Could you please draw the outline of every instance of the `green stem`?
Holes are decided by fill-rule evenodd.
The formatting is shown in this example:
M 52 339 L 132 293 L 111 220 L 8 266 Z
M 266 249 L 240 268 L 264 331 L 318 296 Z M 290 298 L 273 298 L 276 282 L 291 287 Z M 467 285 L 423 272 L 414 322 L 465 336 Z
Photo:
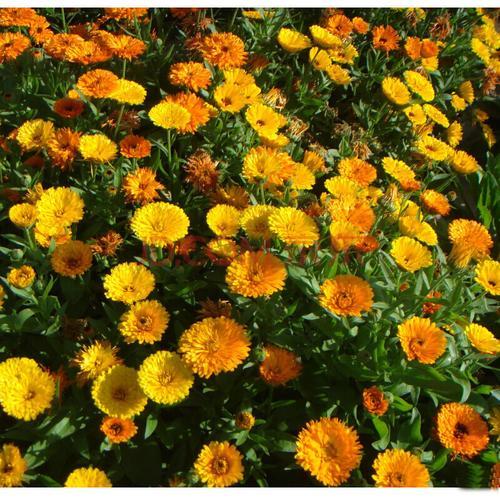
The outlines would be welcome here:
M 171 129 L 167 129 L 167 141 L 168 157 L 169 167 L 171 166 L 172 160 L 172 153 L 171 148 L 172 146 Z
M 65 33 L 67 33 L 67 25 L 65 15 L 64 8 L 61 8 L 62 20 L 63 28 Z

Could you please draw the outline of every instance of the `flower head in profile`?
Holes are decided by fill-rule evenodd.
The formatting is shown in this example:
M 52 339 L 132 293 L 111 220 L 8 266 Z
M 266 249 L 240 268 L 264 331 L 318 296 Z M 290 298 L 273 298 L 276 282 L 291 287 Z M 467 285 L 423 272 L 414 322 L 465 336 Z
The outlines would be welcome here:
M 428 487 L 430 484 L 430 475 L 426 467 L 420 461 L 418 457 L 407 451 L 400 449 L 389 449 L 381 453 L 379 453 L 373 464 L 375 474 L 372 476 L 377 487 Z
M 427 189 L 420 194 L 420 199 L 425 209 L 431 213 L 440 215 L 444 217 L 450 213 L 451 209 L 448 199 L 442 194 L 434 190 Z
M 267 383 L 274 386 L 284 385 L 290 381 L 295 379 L 301 374 L 302 366 L 296 355 L 292 351 L 272 345 L 267 345 L 264 349 L 265 357 L 259 367 L 259 372 L 262 379 Z
M 301 51 L 307 48 L 311 47 L 311 40 L 305 35 L 297 31 L 287 28 L 281 28 L 278 34 L 277 39 L 280 46 L 286 51 L 290 53 L 296 53 Z
M 454 170 L 459 173 L 464 174 L 468 174 L 476 172 L 481 168 L 475 158 L 464 151 L 459 151 L 454 152 L 451 158 L 451 164 Z
M 500 295 L 500 262 L 489 259 L 485 259 L 476 266 L 475 273 L 475 281 L 481 285 L 486 291 L 493 295 Z
M 480 325 L 471 322 L 465 329 L 465 334 L 469 341 L 475 349 L 482 353 L 494 355 L 500 353 L 500 341 L 486 328 Z
M 153 290 L 155 285 L 155 279 L 153 274 L 146 267 L 141 264 L 135 263 L 122 263 L 111 269 L 111 272 L 104 277 L 104 288 L 106 297 L 112 300 L 123 302 L 128 304 L 145 299 Z
M 440 161 L 446 160 L 453 152 L 452 148 L 445 143 L 436 138 L 429 135 L 425 135 L 417 140 L 416 145 L 417 150 L 423 155 L 431 160 Z
M 72 363 L 79 368 L 79 372 L 77 378 L 80 383 L 95 379 L 102 374 L 115 365 L 122 364 L 123 360 L 118 355 L 118 348 L 111 345 L 110 342 L 97 340 L 91 344 L 83 347 L 76 353 Z
M 226 282 L 232 292 L 248 297 L 254 297 L 268 296 L 284 288 L 287 275 L 286 267 L 281 260 L 270 253 L 247 251 L 234 259 L 227 269 L 226 276 Z
M 196 374 L 203 378 L 208 378 L 223 372 L 233 372 L 247 357 L 250 350 L 250 341 L 244 327 L 232 319 L 225 317 L 207 318 L 195 323 L 182 334 L 179 340 L 179 346 L 178 350 L 181 354 L 184 361 Z
M 420 182 L 416 178 L 415 173 L 405 162 L 389 157 L 384 157 L 382 161 L 382 165 L 385 172 L 399 182 L 405 191 L 413 191 L 420 188 Z
M 127 174 L 124 178 L 122 188 L 125 194 L 125 197 L 128 202 L 144 205 L 150 203 L 159 197 L 158 191 L 164 188 L 163 184 L 157 181 L 155 171 L 146 167 L 141 167 Z
M 200 480 L 210 487 L 226 487 L 237 483 L 243 479 L 244 469 L 242 461 L 243 457 L 236 447 L 228 442 L 221 442 L 213 441 L 203 447 L 198 456 L 194 464 L 194 468 Z
M 310 421 L 300 432 L 297 439 L 297 450 L 295 458 L 299 466 L 310 473 L 325 486 L 338 486 L 347 481 L 352 471 L 360 465 L 362 448 L 357 432 L 352 428 L 337 418 L 328 418 L 324 417 L 317 421 Z
M 92 397 L 96 406 L 108 416 L 122 418 L 130 418 L 141 413 L 146 405 L 147 399 L 139 384 L 137 371 L 121 364 L 116 364 L 107 371 L 103 373 L 93 382 L 92 391 Z
M 437 234 L 429 223 L 422 221 L 417 218 L 409 216 L 404 216 L 399 218 L 398 222 L 400 231 L 404 236 L 408 236 L 416 239 L 428 245 L 436 245 L 438 242 Z
M 157 403 L 172 405 L 181 401 L 187 397 L 194 381 L 193 372 L 184 362 L 178 354 L 167 351 L 158 351 L 146 358 L 140 366 L 138 374 L 139 383 L 146 396 Z
M 387 411 L 389 407 L 389 401 L 385 397 L 384 393 L 376 386 L 371 386 L 371 387 L 364 389 L 362 395 L 363 405 L 366 410 L 370 413 L 379 416 L 384 415 Z
M 269 217 L 269 226 L 271 231 L 278 236 L 279 239 L 288 244 L 302 245 L 308 247 L 314 244 L 319 238 L 319 232 L 316 224 L 313 219 L 300 210 L 290 207 L 282 207 L 274 210 Z
M 388 100 L 398 105 L 407 105 L 411 98 L 410 93 L 408 89 L 404 83 L 398 78 L 394 77 L 385 77 L 382 83 L 382 91 Z
M 402 347 L 407 357 L 410 361 L 415 359 L 424 364 L 432 364 L 445 352 L 446 346 L 446 338 L 444 332 L 440 329 L 428 318 L 412 317 L 398 326 L 398 336 Z
M 79 240 L 72 240 L 57 246 L 51 257 L 51 264 L 54 271 L 63 276 L 73 278 L 83 274 L 92 266 L 92 251 L 90 246 Z
M 436 419 L 436 433 L 441 444 L 445 447 L 451 450 L 453 454 L 461 456 L 466 459 L 470 459 L 474 457 L 487 447 L 489 440 L 487 425 L 479 413 L 470 406 L 466 404 L 452 402 L 442 405 L 438 412 Z
M 432 265 L 432 254 L 427 248 L 416 240 L 407 236 L 402 236 L 393 240 L 391 245 L 390 254 L 401 268 L 409 272 L 413 272 Z
M 68 488 L 87 488 L 94 487 L 92 488 L 112 487 L 112 484 L 104 472 L 99 469 L 92 467 L 85 468 L 78 468 L 71 472 L 67 478 L 64 486 Z
M 319 302 L 323 307 L 332 313 L 341 316 L 361 316 L 362 313 L 371 309 L 373 302 L 373 291 L 369 283 L 359 277 L 352 275 L 338 275 L 332 279 L 328 279 L 321 285 L 320 290 Z
M 144 343 L 151 344 L 155 342 L 160 341 L 169 323 L 170 315 L 160 302 L 153 300 L 144 300 L 131 305 L 130 309 L 122 315 L 118 328 L 127 343 L 137 342 L 141 344 Z
M 0 449 L 0 487 L 10 487 L 21 486 L 24 474 L 28 469 L 26 461 L 22 456 L 18 447 L 12 444 L 4 444 Z
M 100 429 L 106 436 L 110 443 L 117 444 L 129 441 L 133 437 L 136 435 L 138 428 L 131 419 L 125 419 L 113 417 L 104 417 Z
M 187 235 L 189 224 L 189 219 L 183 210 L 175 205 L 165 202 L 154 202 L 146 205 L 136 210 L 131 220 L 131 227 L 137 237 L 146 244 L 159 247 L 164 247 L 172 244 Z

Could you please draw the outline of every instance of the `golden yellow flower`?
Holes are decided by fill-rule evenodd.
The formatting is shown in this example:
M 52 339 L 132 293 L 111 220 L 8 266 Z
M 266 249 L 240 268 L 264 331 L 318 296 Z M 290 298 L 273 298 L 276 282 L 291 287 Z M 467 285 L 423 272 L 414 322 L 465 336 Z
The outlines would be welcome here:
M 92 251 L 90 246 L 78 240 L 72 240 L 57 246 L 51 257 L 51 264 L 53 269 L 60 275 L 73 278 L 83 274 L 92 266 Z
M 464 151 L 458 150 L 460 151 L 455 151 L 451 159 L 451 164 L 454 170 L 459 173 L 464 174 L 468 174 L 476 172 L 481 168 L 475 158 Z
M 219 108 L 223 111 L 231 113 L 238 113 L 248 103 L 243 92 L 243 87 L 235 84 L 225 83 L 216 88 L 214 94 L 214 98 Z
M 268 296 L 284 288 L 287 272 L 284 264 L 279 258 L 269 253 L 247 251 L 234 259 L 228 267 L 226 274 L 226 281 L 231 292 L 253 298 L 263 296 Z
M 104 288 L 106 297 L 112 300 L 123 302 L 127 304 L 131 304 L 137 301 L 143 300 L 153 291 L 155 284 L 154 274 L 141 264 L 135 263 L 123 263 L 112 268 L 111 272 L 104 277 Z
M 489 438 L 487 424 L 476 410 L 466 404 L 452 402 L 442 405 L 438 412 L 436 420 L 436 429 L 438 438 L 442 445 L 451 450 L 455 455 L 459 455 L 466 459 L 471 459 L 488 446 Z
M 146 89 L 141 85 L 135 82 L 124 79 L 119 79 L 117 83 L 117 87 L 106 97 L 113 99 L 121 103 L 125 104 L 136 105 L 143 104 L 145 100 L 146 96 Z
M 137 371 L 132 368 L 117 364 L 99 376 L 94 382 L 92 388 L 92 395 L 94 402 L 98 408 L 109 416 L 121 418 L 130 418 L 141 413 L 146 405 L 147 399 L 139 384 Z
M 326 29 L 320 26 L 316 25 L 311 25 L 309 29 L 314 42 L 315 43 L 323 48 L 330 48 L 338 46 L 342 46 L 342 39 L 332 33 Z
M 202 378 L 208 378 L 219 373 L 234 371 L 248 356 L 250 349 L 250 341 L 244 327 L 232 319 L 225 317 L 207 318 L 195 323 L 191 327 L 184 331 L 180 338 L 178 351 L 182 354 L 182 358 L 193 371 Z
M 235 237 L 240 227 L 240 211 L 232 206 L 224 204 L 218 204 L 209 210 L 206 216 L 206 220 L 209 227 L 217 236 L 224 237 Z
M 148 113 L 148 115 L 155 125 L 167 129 L 173 129 L 182 130 L 189 125 L 191 118 L 191 113 L 184 107 L 177 103 L 163 101 L 152 107 Z
M 453 152 L 452 148 L 451 148 L 445 143 L 429 135 L 426 135 L 417 140 L 416 145 L 417 150 L 426 157 L 432 160 L 438 161 L 442 161 L 447 159 Z
M 250 150 L 245 157 L 242 172 L 243 176 L 248 182 L 257 183 L 263 180 L 266 181 L 265 187 L 270 184 L 275 185 L 279 185 L 283 184 L 284 180 L 291 172 L 292 163 L 288 155 L 269 147 L 259 146 Z
M 295 458 L 299 466 L 313 475 L 318 481 L 327 486 L 338 486 L 347 481 L 352 471 L 360 465 L 362 448 L 357 432 L 353 428 L 336 418 L 328 418 L 324 417 L 317 421 L 310 421 L 300 432 L 297 439 L 297 450 Z
M 276 234 L 280 240 L 288 244 L 302 245 L 308 247 L 314 244 L 319 238 L 319 231 L 316 224 L 313 219 L 300 210 L 290 207 L 283 207 L 275 209 L 269 217 L 269 226 L 272 232 Z
M 309 52 L 309 61 L 315 69 L 323 71 L 327 69 L 332 63 L 331 59 L 326 50 L 321 49 L 318 47 L 312 47 Z
M 355 204 L 360 199 L 366 198 L 367 194 L 367 190 L 365 189 L 355 181 L 341 176 L 335 176 L 325 181 L 325 187 L 334 198 L 338 199 L 342 206 L 349 206 Z
M 438 241 L 437 235 L 433 228 L 426 222 L 422 221 L 417 218 L 409 216 L 404 216 L 399 218 L 398 222 L 400 231 L 404 236 L 408 236 L 414 238 L 428 245 L 437 245 Z
M 500 351 L 500 341 L 486 328 L 480 325 L 471 322 L 465 329 L 465 334 L 472 345 L 479 351 L 486 354 L 497 355 Z
M 58 226 L 49 226 L 41 222 L 37 222 L 34 229 L 34 233 L 36 241 L 39 245 L 45 248 L 49 248 L 53 240 L 57 246 L 65 243 L 71 240 L 72 232 L 70 227 Z
M 407 451 L 400 449 L 391 449 L 378 454 L 373 464 L 375 474 L 372 476 L 375 482 L 375 487 L 428 487 L 430 482 L 430 475 L 426 467 L 420 461 L 418 457 Z
M 413 124 L 418 125 L 422 125 L 426 123 L 426 116 L 424 112 L 423 107 L 419 104 L 415 104 L 404 108 L 403 111 L 408 118 Z
M 405 270 L 412 273 L 416 271 L 429 266 L 432 265 L 432 254 L 428 249 L 416 240 L 406 236 L 402 236 L 392 241 L 390 253 L 398 265 Z
M 70 488 L 93 488 L 112 487 L 112 484 L 104 472 L 99 469 L 92 467 L 85 468 L 78 468 L 71 472 L 67 478 L 64 486 Z
M 351 80 L 348 71 L 337 64 L 332 64 L 325 68 L 325 71 L 328 76 L 335 84 L 340 85 L 347 85 Z
M 429 104 L 424 104 L 423 109 L 425 113 L 431 120 L 447 129 L 450 125 L 446 116 L 439 110 L 435 107 Z
M 65 227 L 80 221 L 83 217 L 84 202 L 78 194 L 69 188 L 63 187 L 52 187 L 45 190 L 36 204 L 38 219 L 48 229 L 55 232 L 53 234 L 60 232 L 61 227 Z
M 125 339 L 125 342 L 130 343 L 134 342 L 152 344 L 155 342 L 160 341 L 169 323 L 170 315 L 160 302 L 153 300 L 145 300 L 136 303 L 131 306 L 128 311 L 123 314 L 118 325 L 118 329 Z
M 429 212 L 433 213 L 438 214 L 444 217 L 450 213 L 451 209 L 450 205 L 447 198 L 442 194 L 438 192 L 433 190 L 427 189 L 421 193 L 420 198 L 423 205 Z
M 310 150 L 305 150 L 304 155 L 302 162 L 309 170 L 315 174 L 318 173 L 322 173 L 326 172 L 326 167 L 324 158 L 314 151 Z
M 346 251 L 346 250 L 360 242 L 363 236 L 363 233 L 359 227 L 346 220 L 332 221 L 329 229 L 332 246 L 336 252 Z
M 476 266 L 475 273 L 475 281 L 481 285 L 486 291 L 493 295 L 500 295 L 500 262 L 489 259 L 485 259 Z
M 18 128 L 16 139 L 23 148 L 28 151 L 41 149 L 47 146 L 54 134 L 54 126 L 52 122 L 47 121 L 40 119 L 34 119 L 26 122 Z
M 268 240 L 272 238 L 272 233 L 269 226 L 269 217 L 275 209 L 275 207 L 264 205 L 254 205 L 244 209 L 241 215 L 240 221 L 242 229 L 243 229 L 249 238 L 257 240 L 261 238 L 265 240 Z
M 489 65 L 491 57 L 490 52 L 487 46 L 480 39 L 476 38 L 471 38 L 471 48 L 474 53 L 478 56 L 485 65 Z
M 273 386 L 284 385 L 290 381 L 296 379 L 300 374 L 302 369 L 302 365 L 293 352 L 286 349 L 271 345 L 266 345 L 264 351 L 266 356 L 259 367 L 259 371 L 260 375 L 265 382 Z
M 475 98 L 473 84 L 469 81 L 465 81 L 461 84 L 460 84 L 458 92 L 459 92 L 460 97 L 464 99 L 468 104 L 472 104 Z
M 136 210 L 131 220 L 131 227 L 136 236 L 145 243 L 152 246 L 162 247 L 170 245 L 187 235 L 189 224 L 189 219 L 183 210 L 175 205 L 165 202 L 155 202 L 146 205 Z
M 87 346 L 82 347 L 76 354 L 72 363 L 80 369 L 77 377 L 79 382 L 82 383 L 95 379 L 115 365 L 122 364 L 123 360 L 118 355 L 118 348 L 113 346 L 107 341 L 102 341 L 98 340 Z
M 487 229 L 481 224 L 473 220 L 461 219 L 456 219 L 448 226 L 448 236 L 453 245 L 449 257 L 452 262 L 458 267 L 465 267 L 473 260 L 480 261 L 488 257 L 493 245 L 493 241 Z
M 461 142 L 463 134 L 462 126 L 457 120 L 451 123 L 446 132 L 446 139 L 448 143 L 451 147 L 456 147 Z
M 231 239 L 225 238 L 217 238 L 210 240 L 207 244 L 208 254 L 213 253 L 216 257 L 220 257 L 224 261 L 223 265 L 226 265 L 233 259 L 237 256 L 239 252 L 239 248 L 235 241 Z M 223 259 L 228 259 L 226 261 Z
M 138 376 L 139 383 L 142 389 L 148 398 L 157 403 L 172 405 L 181 401 L 187 397 L 194 382 L 194 377 L 191 370 L 176 353 L 165 351 L 158 351 L 146 358 L 141 365 L 139 369 Z
M 375 167 L 369 163 L 356 157 L 352 158 L 345 158 L 340 161 L 337 167 L 340 176 L 350 179 L 365 187 L 374 182 L 377 177 L 377 173 Z
M 12 444 L 4 444 L 0 449 L 0 487 L 10 487 L 21 486 L 24 474 L 28 468 L 26 461 L 22 456 L 18 447 Z
M 383 157 L 382 164 L 384 171 L 399 182 L 405 191 L 410 191 L 419 189 L 420 183 L 415 177 L 415 172 L 405 163 L 403 161 L 388 157 Z
M 302 163 L 293 162 L 291 171 L 286 180 L 290 183 L 291 188 L 294 190 L 308 190 L 312 189 L 314 185 L 316 180 L 314 174 L 310 171 L 308 167 Z
M 452 93 L 451 102 L 453 108 L 457 111 L 463 111 L 467 106 L 467 102 L 462 98 L 455 93 Z
M 36 277 L 35 271 L 32 267 L 27 265 L 24 265 L 20 267 L 13 269 L 8 273 L 7 278 L 9 284 L 17 288 L 23 289 L 28 287 L 32 285 Z
M 9 210 L 9 218 L 12 223 L 21 228 L 27 228 L 34 224 L 37 216 L 36 209 L 35 205 L 28 203 L 21 203 L 12 206 Z
M 311 40 L 305 35 L 297 31 L 287 28 L 281 28 L 278 34 L 277 40 L 280 46 L 286 51 L 290 53 L 296 53 L 301 51 L 311 46 Z
M 79 144 L 79 150 L 83 158 L 89 161 L 101 163 L 109 162 L 115 158 L 119 149 L 116 144 L 103 134 L 88 134 L 81 136 Z
M 402 347 L 407 357 L 410 361 L 415 359 L 424 364 L 432 364 L 445 352 L 446 346 L 446 340 L 444 332 L 440 329 L 428 318 L 412 317 L 398 326 L 398 336 Z
M 245 117 L 253 129 L 260 135 L 266 137 L 272 136 L 277 134 L 279 129 L 286 125 L 287 120 L 284 116 L 274 111 L 271 107 L 257 103 L 249 107 L 245 113 Z
M 1 363 L 0 364 L 0 403 L 5 413 L 15 418 L 22 420 L 29 421 L 33 420 L 50 407 L 55 391 L 55 383 L 53 378 L 32 359 L 24 357 L 19 358 L 13 357 Z
M 404 77 L 405 81 L 408 86 L 412 91 L 420 96 L 424 101 L 429 102 L 433 100 L 435 96 L 435 93 L 431 82 L 425 77 L 419 73 L 415 71 L 404 71 Z
M 337 275 L 335 278 L 326 280 L 320 287 L 320 292 L 319 301 L 322 307 L 334 314 L 341 316 L 361 316 L 362 313 L 371 309 L 373 302 L 373 291 L 369 283 L 361 278 L 353 275 Z
M 385 77 L 382 83 L 382 91 L 388 100 L 398 105 L 403 105 L 408 104 L 411 98 L 410 93 L 408 89 L 404 83 L 400 79 L 393 77 Z
M 242 462 L 243 457 L 235 446 L 226 441 L 222 442 L 213 441 L 203 447 L 198 456 L 194 464 L 194 468 L 200 480 L 209 487 L 227 487 L 239 482 L 243 479 L 244 469 Z

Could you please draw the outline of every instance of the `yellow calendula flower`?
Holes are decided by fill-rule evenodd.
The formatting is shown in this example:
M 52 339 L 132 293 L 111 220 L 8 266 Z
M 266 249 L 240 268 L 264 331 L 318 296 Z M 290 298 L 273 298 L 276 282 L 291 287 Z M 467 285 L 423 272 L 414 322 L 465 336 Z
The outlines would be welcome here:
M 431 82 L 425 77 L 419 73 L 414 71 L 404 71 L 404 78 L 406 83 L 411 90 L 413 92 L 420 96 L 424 101 L 429 102 L 433 100 L 435 96 L 435 93 Z
M 67 478 L 64 486 L 68 488 L 93 488 L 112 487 L 112 484 L 104 472 L 99 469 L 92 467 L 85 468 L 78 468 L 71 472 Z
M 328 76 L 335 84 L 340 85 L 346 85 L 350 83 L 351 79 L 348 71 L 337 64 L 331 64 L 325 68 L 325 71 Z
M 22 420 L 29 421 L 33 420 L 50 407 L 55 391 L 55 382 L 48 372 L 44 370 L 32 359 L 24 357 L 17 358 L 13 357 L 8 359 L 0 364 L 0 403 L 5 413 L 15 418 Z
M 18 447 L 12 444 L 4 444 L 0 449 L 0 487 L 12 487 L 21 486 L 23 479 L 23 477 L 28 468 L 26 461 L 22 456 Z
M 458 267 L 464 268 L 469 264 L 471 260 L 481 261 L 489 256 L 493 243 L 491 236 L 485 226 L 473 220 L 461 219 L 456 219 L 448 226 L 448 236 L 453 246 L 449 256 L 451 262 Z
M 214 98 L 219 108 L 223 111 L 231 113 L 237 113 L 249 103 L 243 91 L 243 87 L 230 83 L 225 83 L 216 88 L 214 94 Z
M 416 239 L 428 245 L 437 245 L 438 241 L 437 235 L 433 228 L 426 222 L 422 221 L 417 218 L 409 216 L 404 216 L 399 218 L 398 222 L 400 231 L 404 236 L 408 236 Z
M 17 288 L 22 289 L 26 288 L 32 285 L 36 277 L 36 273 L 32 266 L 24 265 L 20 267 L 13 269 L 8 273 L 7 278 L 9 284 Z
M 164 247 L 172 244 L 187 235 L 189 224 L 189 219 L 183 210 L 175 205 L 165 202 L 155 202 L 146 205 L 136 210 L 131 220 L 131 227 L 136 236 L 146 244 L 158 247 Z
M 18 128 L 16 139 L 23 148 L 28 151 L 41 149 L 47 146 L 54 134 L 54 127 L 53 123 L 42 119 L 34 119 L 26 122 Z
M 337 166 L 338 171 L 341 176 L 353 180 L 362 186 L 366 187 L 376 180 L 377 174 L 375 167 L 366 161 L 356 157 L 351 158 L 345 158 L 340 161 Z
M 54 271 L 63 276 L 73 278 L 83 274 L 92 266 L 92 251 L 90 246 L 78 240 L 72 240 L 57 246 L 51 257 L 51 264 Z
M 280 46 L 286 51 L 290 53 L 296 53 L 307 48 L 311 47 L 311 40 L 305 35 L 297 31 L 291 29 L 285 28 L 281 28 L 278 34 L 277 40 Z
M 27 228 L 34 224 L 36 221 L 37 214 L 35 205 L 28 203 L 21 203 L 12 206 L 9 210 L 9 218 L 12 223 L 21 228 Z
M 374 473 L 373 477 L 376 487 L 426 487 L 430 486 L 430 475 L 427 469 L 416 456 L 409 452 L 401 449 L 391 449 L 378 454 L 373 464 Z
M 286 125 L 287 121 L 285 117 L 275 111 L 269 106 L 257 103 L 248 108 L 245 114 L 246 119 L 254 130 L 260 135 L 267 137 L 276 135 L 279 129 Z
M 302 163 L 293 162 L 292 166 L 291 171 L 287 176 L 287 180 L 293 190 L 311 190 L 313 187 L 316 181 L 314 174 L 310 171 L 308 167 Z
M 144 343 L 151 344 L 155 342 L 160 341 L 169 323 L 170 315 L 160 302 L 153 300 L 145 300 L 133 304 L 127 312 L 122 315 L 118 328 L 127 343 L 137 342 L 141 344 Z
M 352 246 L 358 244 L 361 240 L 363 236 L 362 230 L 357 226 L 346 220 L 341 220 L 337 221 L 333 221 L 329 227 L 331 243 L 336 252 L 340 252 L 348 250 Z
M 475 281 L 481 285 L 486 291 L 493 295 L 500 295 L 500 262 L 489 259 L 485 259 L 476 266 L 475 273 Z
M 80 196 L 74 191 L 69 188 L 63 187 L 52 187 L 45 190 L 36 204 L 36 208 L 38 220 L 48 229 L 54 230 L 54 234 L 60 232 L 61 227 L 66 227 L 81 220 L 83 216 L 84 203 Z
M 268 240 L 272 238 L 272 233 L 269 224 L 269 217 L 275 209 L 275 207 L 264 205 L 256 205 L 245 208 L 242 212 L 240 220 L 241 226 L 249 238 L 257 240 L 261 238 L 265 240 Z
M 308 247 L 314 244 L 319 238 L 319 232 L 316 224 L 313 219 L 300 210 L 290 207 L 284 207 L 275 209 L 269 217 L 269 226 L 272 232 L 277 235 L 279 239 L 288 244 L 301 245 Z
M 446 134 L 446 139 L 449 145 L 453 148 L 457 146 L 461 142 L 463 134 L 463 130 L 461 124 L 457 121 L 453 121 L 447 129 Z
M 420 189 L 420 182 L 416 179 L 415 172 L 405 163 L 403 161 L 388 157 L 384 157 L 382 161 L 382 165 L 385 172 L 395 179 L 400 183 L 404 190 L 409 191 Z
M 103 163 L 111 161 L 116 157 L 118 150 L 117 145 L 106 136 L 103 134 L 90 134 L 81 136 L 78 148 L 83 158 L 86 160 L 94 162 Z
M 218 236 L 223 237 L 235 237 L 240 227 L 240 211 L 232 206 L 224 204 L 218 204 L 209 210 L 206 217 L 207 224 L 212 231 Z
M 164 101 L 152 107 L 148 113 L 149 117 L 155 125 L 167 129 L 174 129 L 181 130 L 188 126 L 191 121 L 191 113 L 184 107 L 177 103 Z
M 141 365 L 138 372 L 138 376 L 139 384 L 148 398 L 157 403 L 172 405 L 181 401 L 187 397 L 194 382 L 193 372 L 191 370 L 176 353 L 165 351 L 158 351 L 146 358 Z
M 453 149 L 445 143 L 429 135 L 427 135 L 422 137 L 417 141 L 415 145 L 418 151 L 423 155 L 431 160 L 440 161 L 446 160 L 448 158 L 453 154 Z
M 113 346 L 107 341 L 100 341 L 98 340 L 89 345 L 82 347 L 76 354 L 71 363 L 79 368 L 79 372 L 77 378 L 80 383 L 84 383 L 90 380 L 94 380 L 114 366 L 124 362 L 118 355 L 118 348 Z
M 500 340 L 496 338 L 488 329 L 480 325 L 471 322 L 465 329 L 465 334 L 472 345 L 475 348 L 479 351 L 486 354 L 497 355 L 500 351 Z
M 247 357 L 250 350 L 250 342 L 245 328 L 231 318 L 222 317 L 207 318 L 195 323 L 182 334 L 179 340 L 179 346 L 178 350 L 181 354 L 184 361 L 197 375 L 203 378 L 208 378 L 223 372 L 233 372 Z
M 469 81 L 464 81 L 459 87 L 458 92 L 461 98 L 465 100 L 468 104 L 472 104 L 475 98 L 473 84 Z
M 104 277 L 104 288 L 106 297 L 112 300 L 123 302 L 129 304 L 145 299 L 153 290 L 155 285 L 154 274 L 141 264 L 135 263 L 122 263 L 111 269 L 111 272 Z
M 137 371 L 132 368 L 117 364 L 101 375 L 93 382 L 92 391 L 92 397 L 97 407 L 109 416 L 123 418 L 130 418 L 141 413 L 146 405 L 147 399 L 139 384 Z
M 325 49 L 331 48 L 337 46 L 342 46 L 342 41 L 340 38 L 321 26 L 315 25 L 309 26 L 309 30 L 313 39 L 314 43 Z
M 228 442 L 221 442 L 213 441 L 203 447 L 198 456 L 194 464 L 195 471 L 201 481 L 210 487 L 227 487 L 237 483 L 243 479 L 244 469 L 242 461 L 243 457 L 236 447 Z
M 390 254 L 401 268 L 409 272 L 413 272 L 432 265 L 432 254 L 426 247 L 414 239 L 406 236 L 402 236 L 392 241 Z
M 404 108 L 403 111 L 410 121 L 414 124 L 418 125 L 422 125 L 426 123 L 426 115 L 423 108 L 420 104 L 415 104 Z
M 359 442 L 359 437 L 355 429 L 347 425 L 337 418 L 328 418 L 324 417 L 317 421 L 310 421 L 300 432 L 297 438 L 297 449 L 295 458 L 299 466 L 313 475 L 318 481 L 327 486 L 338 486 L 347 481 L 352 471 L 358 467 L 361 461 L 362 446 Z
M 410 93 L 408 89 L 404 83 L 400 79 L 393 77 L 385 77 L 382 83 L 382 91 L 388 100 L 398 105 L 403 105 L 408 104 L 411 98 Z
M 464 174 L 468 174 L 476 172 L 481 168 L 478 163 L 474 157 L 464 151 L 459 150 L 454 152 L 451 158 L 451 164 L 454 170 L 459 173 Z
M 146 89 L 141 85 L 135 82 L 124 79 L 119 79 L 117 83 L 117 87 L 106 97 L 117 101 L 124 104 L 136 105 L 143 104 L 146 97 Z
M 321 49 L 317 47 L 312 47 L 309 52 L 309 61 L 315 69 L 320 70 L 326 70 L 332 63 L 331 59 L 326 50 Z
M 471 38 L 471 48 L 474 53 L 478 56 L 485 65 L 487 65 L 490 63 L 491 57 L 489 48 L 478 38 Z
M 434 122 L 440 125 L 445 128 L 449 128 L 449 122 L 446 116 L 439 110 L 435 107 L 429 104 L 424 104 L 423 109 L 426 115 Z
M 463 111 L 467 106 L 467 102 L 461 97 L 455 93 L 452 93 L 451 103 L 453 108 L 457 111 Z

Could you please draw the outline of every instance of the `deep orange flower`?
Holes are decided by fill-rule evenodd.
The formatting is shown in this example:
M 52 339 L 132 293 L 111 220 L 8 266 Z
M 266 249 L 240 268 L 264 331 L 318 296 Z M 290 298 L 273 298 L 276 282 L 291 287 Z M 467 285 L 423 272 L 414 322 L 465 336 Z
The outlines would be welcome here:
M 269 345 L 265 347 L 265 358 L 259 368 L 260 374 L 264 381 L 273 386 L 283 385 L 292 380 L 298 377 L 302 369 L 302 365 L 298 360 L 296 355 L 291 351 L 275 346 Z
M 49 156 L 54 164 L 64 170 L 68 169 L 73 162 L 78 152 L 78 148 L 80 140 L 81 133 L 68 128 L 57 129 L 50 141 L 49 141 L 47 149 Z
M 126 419 L 111 417 L 105 417 L 102 422 L 100 429 L 106 436 L 111 443 L 115 444 L 129 441 L 137 432 L 137 427 L 131 419 Z
M 20 55 L 27 49 L 29 48 L 31 44 L 29 39 L 25 36 L 19 33 L 5 32 L 0 34 L 0 64 L 3 64 L 5 62 L 14 60 Z
M 202 150 L 198 150 L 188 158 L 184 170 L 187 172 L 186 181 L 193 185 L 198 190 L 204 193 L 212 192 L 217 186 L 219 176 L 219 172 L 217 170 L 217 163 L 213 161 L 208 153 Z
M 368 253 L 373 251 L 380 247 L 377 239 L 371 235 L 365 235 L 358 241 L 353 245 L 357 250 L 363 253 Z
M 388 52 L 398 49 L 400 38 L 399 34 L 397 32 L 393 27 L 388 25 L 389 26 L 378 26 L 372 29 L 373 40 L 373 44 L 374 48 Z
M 422 307 L 423 316 L 424 315 L 429 316 L 435 313 L 440 309 L 444 306 L 444 305 L 433 302 L 425 302 Z M 443 296 L 440 292 L 436 291 L 431 291 L 426 297 L 426 298 L 433 299 L 439 299 Z
M 417 60 L 421 58 L 421 53 L 422 43 L 419 37 L 408 37 L 405 43 L 405 50 L 408 56 L 413 60 Z
M 369 28 L 369 23 L 368 23 L 361 18 L 359 17 L 354 17 L 352 21 L 353 25 L 353 28 L 355 32 L 361 34 L 365 34 L 368 32 Z
M 333 34 L 342 38 L 347 38 L 351 33 L 353 29 L 353 24 L 348 17 L 342 14 L 338 14 L 328 17 L 325 23 L 325 28 Z
M 151 145 L 150 141 L 142 137 L 132 134 L 130 134 L 120 141 L 120 152 L 122 156 L 129 158 L 144 158 L 150 156 L 151 150 Z
M 53 111 L 63 118 L 73 118 L 79 116 L 83 112 L 84 108 L 84 104 L 81 100 L 65 97 L 55 101 Z
M 176 94 L 167 96 L 166 102 L 173 102 L 182 106 L 190 113 L 191 118 L 187 125 L 178 129 L 182 133 L 194 133 L 200 127 L 204 125 L 209 121 L 210 117 L 209 109 L 205 101 L 193 93 L 187 92 L 181 92 Z
M 368 412 L 378 416 L 380 416 L 386 413 L 388 409 L 389 405 L 388 401 L 385 397 L 383 392 L 375 386 L 372 386 L 368 388 L 363 390 L 363 405 Z
M 245 49 L 243 40 L 232 33 L 219 33 L 215 32 L 205 37 L 202 42 L 200 49 L 203 58 L 213 65 L 223 69 L 239 68 L 245 64 L 247 57 L 247 53 Z

